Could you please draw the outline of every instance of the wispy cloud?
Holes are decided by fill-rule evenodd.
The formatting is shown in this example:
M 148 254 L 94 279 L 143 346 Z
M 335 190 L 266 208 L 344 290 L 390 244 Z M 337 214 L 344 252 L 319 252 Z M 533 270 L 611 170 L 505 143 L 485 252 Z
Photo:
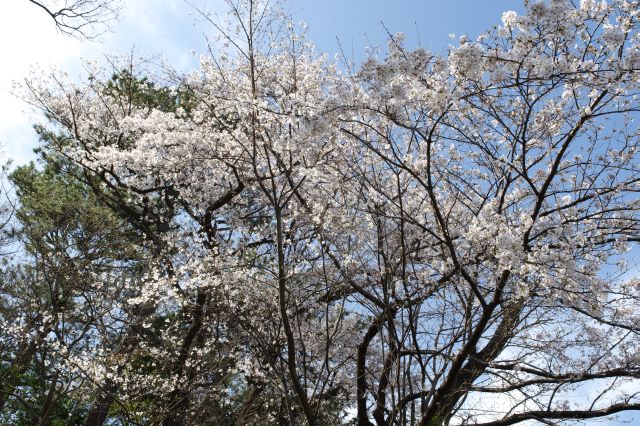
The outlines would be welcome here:
M 88 47 L 89 42 L 83 43 L 75 39 L 59 35 L 51 19 L 29 3 L 24 1 L 13 1 L 3 6 L 3 13 L 0 17 L 0 37 L 3 41 L 1 49 L 5 64 L 0 69 L 0 130 L 0 143 L 4 151 L 17 162 L 24 162 L 32 157 L 31 151 L 35 141 L 35 135 L 31 129 L 33 117 L 25 113 L 29 107 L 12 95 L 12 82 L 20 80 L 29 73 L 31 65 L 37 63 L 44 67 L 64 63 L 71 58 L 76 57 Z
M 129 0 L 124 3 L 119 22 L 114 25 L 114 32 L 105 34 L 96 41 L 79 40 L 59 34 L 50 18 L 40 10 L 26 1 L 13 1 L 4 6 L 3 13 L 0 17 L 0 36 L 3 42 L 1 47 L 4 65 L 0 69 L 0 144 L 3 163 L 7 157 L 13 159 L 15 164 L 22 164 L 35 158 L 32 151 L 38 142 L 31 126 L 38 118 L 30 112 L 30 107 L 12 94 L 13 82 L 22 80 L 29 75 L 31 67 L 37 64 L 43 71 L 54 66 L 67 71 L 70 75 L 79 74 L 83 58 L 103 60 L 104 55 L 111 53 L 126 53 L 135 50 L 136 55 L 145 56 L 162 53 L 178 69 L 185 70 L 195 65 L 189 50 L 203 45 L 202 28 L 194 28 L 194 20 L 191 8 L 182 0 Z

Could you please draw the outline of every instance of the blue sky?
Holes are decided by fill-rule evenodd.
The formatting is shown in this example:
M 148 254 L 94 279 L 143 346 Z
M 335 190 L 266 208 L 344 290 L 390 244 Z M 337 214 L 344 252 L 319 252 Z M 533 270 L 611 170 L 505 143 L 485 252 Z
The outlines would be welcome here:
M 385 27 L 392 33 L 400 31 L 405 33 L 408 41 L 434 51 L 442 51 L 450 42 L 448 34 L 476 36 L 493 25 L 500 23 L 502 13 L 507 10 L 522 11 L 521 2 L 505 0 L 473 1 L 466 0 L 452 1 L 425 0 L 419 1 L 352 0 L 304 1 L 299 0 L 292 3 L 291 9 L 295 17 L 308 23 L 310 30 L 309 34 L 320 50 L 328 53 L 335 52 L 337 48 L 336 38 L 338 36 L 347 56 L 354 52 L 357 60 L 367 46 L 384 44 L 386 39 Z
M 0 72 L 0 146 L 3 151 L 2 162 L 11 157 L 17 165 L 34 159 L 32 151 L 37 142 L 30 124 L 38 118 L 29 112 L 29 107 L 10 94 L 12 81 L 22 79 L 28 74 L 30 65 L 38 64 L 43 68 L 56 66 L 73 74 L 80 72 L 81 58 L 103 60 L 106 53 L 127 53 L 133 50 L 139 55 L 146 56 L 154 52 L 164 54 L 175 68 L 185 70 L 195 66 L 196 60 L 190 53 L 192 49 L 199 52 L 205 50 L 204 34 L 212 34 L 212 28 L 194 22 L 194 11 L 182 0 L 125 0 L 120 21 L 113 26 L 113 32 L 105 35 L 98 41 L 79 41 L 57 34 L 52 22 L 38 9 L 24 0 L 9 0 L 0 16 L 0 48 L 4 59 Z M 347 57 L 358 61 L 364 59 L 367 46 L 385 46 L 386 28 L 393 33 L 400 31 L 405 32 L 409 46 L 421 46 L 437 52 L 444 52 L 450 43 L 449 34 L 475 36 L 499 22 L 503 11 L 509 10 L 522 11 L 522 2 L 511 0 L 313 0 L 292 0 L 287 6 L 295 21 L 305 21 L 309 27 L 308 38 L 316 44 L 318 51 L 332 55 L 338 52 L 338 38 Z M 204 2 L 210 10 L 221 10 L 222 0 Z M 640 415 L 628 414 L 619 418 L 633 425 Z M 204 0 L 194 0 L 197 4 L 202 5 Z M 622 422 L 611 422 L 612 426 Z

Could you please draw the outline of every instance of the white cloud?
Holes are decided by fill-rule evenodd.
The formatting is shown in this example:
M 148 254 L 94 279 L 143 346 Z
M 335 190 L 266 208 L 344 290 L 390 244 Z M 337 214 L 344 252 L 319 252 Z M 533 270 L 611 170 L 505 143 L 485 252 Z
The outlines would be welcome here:
M 31 128 L 32 117 L 24 112 L 29 110 L 27 105 L 12 95 L 12 82 L 20 80 L 27 75 L 32 64 L 38 63 L 45 67 L 62 63 L 72 57 L 76 57 L 85 46 L 79 40 L 59 35 L 52 20 L 38 8 L 26 1 L 13 1 L 3 6 L 3 13 L 0 17 L 0 38 L 3 42 L 1 49 L 4 65 L 0 67 L 0 137 L 0 143 L 4 151 L 18 162 L 24 162 L 32 157 L 31 150 L 35 144 L 35 136 Z
M 194 27 L 190 7 L 181 0 L 126 0 L 118 22 L 113 25 L 114 32 L 105 34 L 96 41 L 78 40 L 58 33 L 52 20 L 43 11 L 26 1 L 13 0 L 4 6 L 0 21 L 1 54 L 4 59 L 0 71 L 0 145 L 2 164 L 6 157 L 12 158 L 15 164 L 22 164 L 35 158 L 32 151 L 38 142 L 31 123 L 37 122 L 37 115 L 30 113 L 31 108 L 12 94 L 13 81 L 21 81 L 28 75 L 32 66 L 36 64 L 44 70 L 54 67 L 68 71 L 70 75 L 79 74 L 82 58 L 103 60 L 106 53 L 127 53 L 135 49 L 135 55 L 147 56 L 153 53 L 163 53 L 176 68 L 184 70 L 194 65 L 194 59 L 189 53 L 190 49 L 203 45 L 203 38 L 200 31 Z

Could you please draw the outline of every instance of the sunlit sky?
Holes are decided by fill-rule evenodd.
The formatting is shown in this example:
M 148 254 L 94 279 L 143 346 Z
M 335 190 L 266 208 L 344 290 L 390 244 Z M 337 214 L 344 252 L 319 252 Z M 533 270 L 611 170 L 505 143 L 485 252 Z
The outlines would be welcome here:
M 175 68 L 186 71 L 196 66 L 196 60 L 190 51 L 202 52 L 205 48 L 205 35 L 213 34 L 213 29 L 197 21 L 193 10 L 184 0 L 123 0 L 124 5 L 118 22 L 113 25 L 113 32 L 105 34 L 96 41 L 81 41 L 59 34 L 49 17 L 26 0 L 2 0 L 3 8 L 0 17 L 0 47 L 3 59 L 0 68 L 0 144 L 2 163 L 11 158 L 16 166 L 35 159 L 32 150 L 38 142 L 31 126 L 38 118 L 27 105 L 12 95 L 12 81 L 19 81 L 28 75 L 31 66 L 37 64 L 44 69 L 54 66 L 67 71 L 72 75 L 80 73 L 82 59 L 104 60 L 105 54 L 114 53 L 126 54 L 132 51 L 141 56 L 157 53 L 164 55 Z M 284 4 L 295 21 L 305 21 L 309 27 L 308 38 L 316 44 L 318 51 L 333 55 L 339 51 L 339 41 L 345 55 L 357 62 L 365 57 L 367 48 L 384 45 L 387 32 L 404 32 L 410 45 L 418 45 L 442 53 L 452 41 L 449 34 L 474 36 L 499 23 L 503 11 L 510 10 L 522 11 L 522 2 L 512 0 L 293 0 Z M 193 0 L 197 4 L 211 10 L 223 11 L 222 0 Z M 634 418 L 640 419 L 640 415 L 628 414 L 619 417 L 619 421 L 608 424 L 634 424 Z

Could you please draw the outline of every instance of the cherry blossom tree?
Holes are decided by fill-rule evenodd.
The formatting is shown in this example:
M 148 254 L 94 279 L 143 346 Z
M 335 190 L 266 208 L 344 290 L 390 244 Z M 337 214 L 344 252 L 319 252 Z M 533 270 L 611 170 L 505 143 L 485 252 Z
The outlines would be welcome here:
M 24 245 L 24 253 L 19 257 L 26 257 L 29 261 L 5 261 L 0 283 L 1 300 L 0 309 L 2 357 L 0 407 L 7 405 L 8 423 L 44 424 L 61 420 L 77 423 L 86 413 L 87 407 L 81 392 L 85 378 L 62 366 L 64 353 L 81 353 L 100 340 L 113 341 L 113 320 L 117 314 L 110 309 L 128 291 L 120 286 L 95 286 L 95 276 L 115 282 L 123 281 L 143 264 L 135 243 L 135 234 L 109 210 L 99 206 L 88 190 L 71 177 L 55 172 L 55 165 L 49 163 L 42 172 L 32 165 L 18 168 L 10 174 L 19 204 L 16 215 L 19 228 L 11 234 Z
M 514 424 L 530 420 L 546 423 L 598 418 L 640 408 L 640 285 L 634 269 L 625 266 L 631 244 L 640 240 L 638 131 L 640 47 L 637 1 L 527 2 L 525 15 L 505 11 L 501 24 L 474 40 L 464 37 L 444 55 L 407 47 L 402 33 L 390 37 L 386 53 L 371 57 L 353 74 L 318 54 L 281 12 L 258 0 L 229 1 L 230 28 L 205 11 L 201 14 L 220 32 L 221 49 L 202 57 L 199 69 L 185 76 L 155 75 L 131 68 L 125 81 L 109 78 L 110 70 L 90 69 L 88 84 L 75 83 L 61 75 L 27 80 L 24 96 L 47 116 L 49 130 L 61 136 L 45 140 L 46 156 L 70 163 L 79 178 L 142 234 L 152 267 L 131 288 L 130 298 L 118 301 L 120 339 L 74 352 L 54 338 L 63 369 L 82 377 L 98 408 L 89 424 L 100 424 L 116 409 L 128 421 L 146 424 L 204 423 L 213 417 L 237 424 L 338 424 L 352 419 L 360 425 Z M 171 82 L 160 92 L 154 81 Z

